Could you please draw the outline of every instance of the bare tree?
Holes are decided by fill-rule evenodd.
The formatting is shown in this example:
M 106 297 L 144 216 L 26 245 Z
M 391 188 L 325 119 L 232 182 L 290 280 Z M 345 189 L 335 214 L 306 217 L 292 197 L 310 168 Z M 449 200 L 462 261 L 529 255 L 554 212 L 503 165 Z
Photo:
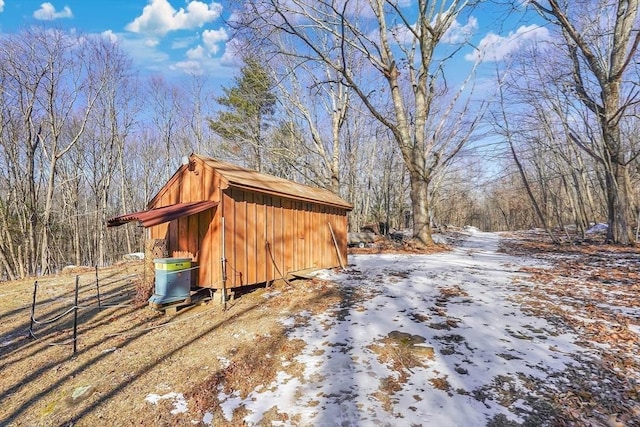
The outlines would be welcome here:
M 208 90 L 208 80 L 206 76 L 201 74 L 190 74 L 186 76 L 186 83 L 184 89 L 188 101 L 183 103 L 181 110 L 186 117 L 184 121 L 189 125 L 185 127 L 184 143 L 185 149 L 198 153 L 202 153 L 207 150 L 211 151 L 211 134 L 207 119 L 207 114 L 212 110 L 211 103 L 213 96 Z
M 7 241 L 7 250 L 16 266 L 16 273 L 20 276 L 35 274 L 38 269 L 37 255 L 39 250 L 37 235 L 40 228 L 41 220 L 39 202 L 39 188 L 41 184 L 41 176 L 38 172 L 41 146 L 40 135 L 43 117 L 39 104 L 49 66 L 42 42 L 44 38 L 40 30 L 25 30 L 19 33 L 5 37 L 0 45 L 0 67 L 2 78 L 2 146 L 4 160 L 9 167 L 6 176 L 7 205 L 4 214 L 8 216 L 7 221 L 15 221 L 20 233 L 11 233 L 13 238 Z
M 89 171 L 89 182 L 92 189 L 95 206 L 95 238 L 93 239 L 95 248 L 95 258 L 93 262 L 100 266 L 104 266 L 106 262 L 106 221 L 112 199 L 116 199 L 112 185 L 120 161 L 124 155 L 124 146 L 134 124 L 138 110 L 136 88 L 131 69 L 131 62 L 117 46 L 109 41 L 103 40 L 95 44 L 92 54 L 96 61 L 107 58 L 102 76 L 105 80 L 104 89 L 97 99 L 90 120 L 91 132 L 85 135 L 85 170 Z M 127 251 L 132 251 L 131 237 L 126 233 Z
M 468 102 L 466 82 L 460 82 L 454 91 L 444 78 L 447 61 L 454 56 L 460 46 L 452 46 L 444 56 L 436 58 L 435 52 L 438 47 L 444 48 L 445 35 L 456 19 L 470 4 L 466 1 L 436 1 L 420 0 L 410 5 L 403 2 L 389 0 L 349 1 L 313 0 L 260 0 L 245 3 L 244 25 L 265 40 L 274 35 L 291 38 L 290 46 L 296 49 L 286 53 L 312 61 L 322 62 L 335 71 L 349 89 L 353 91 L 371 114 L 391 132 L 400 151 L 410 177 L 414 241 L 420 246 L 433 244 L 429 216 L 429 185 L 434 176 L 447 166 L 470 137 L 478 124 Z M 361 58 L 368 66 L 367 71 L 355 72 L 346 58 Z M 323 34 L 329 34 L 337 43 L 325 46 Z
M 98 39 L 87 38 L 78 43 L 77 37 L 71 37 L 64 32 L 47 30 L 41 33 L 38 42 L 46 46 L 47 60 L 49 65 L 44 76 L 44 95 L 38 100 L 43 112 L 42 126 L 37 136 L 42 140 L 43 153 L 48 160 L 47 170 L 48 174 L 42 216 L 43 227 L 41 234 L 41 257 L 40 266 L 42 274 L 49 273 L 51 250 L 49 246 L 50 232 L 50 221 L 56 184 L 56 170 L 58 161 L 77 143 L 84 133 L 96 100 L 103 90 L 109 77 L 109 71 L 105 66 L 109 61 L 108 57 L 95 55 L 95 43 L 102 43 Z
M 482 228 L 486 230 L 522 230 L 531 229 L 536 223 L 536 215 L 531 206 L 531 202 L 522 185 L 520 180 L 516 178 L 518 172 L 513 170 L 507 169 L 503 175 L 494 182 L 487 186 L 486 191 L 487 195 L 482 202 Z
M 181 107 L 180 103 L 182 99 L 179 88 L 175 85 L 167 81 L 161 76 L 153 76 L 149 80 L 147 89 L 150 97 L 151 103 L 149 107 L 152 115 L 151 121 L 158 133 L 159 141 L 162 145 L 164 162 L 164 167 L 165 179 L 169 179 L 173 173 L 178 161 L 181 157 L 176 151 L 182 126 L 179 112 Z
M 629 166 L 640 154 L 622 137 L 621 128 L 629 118 L 630 109 L 640 101 L 638 88 L 629 77 L 637 74 L 637 50 L 640 43 L 640 32 L 638 16 L 639 0 L 622 0 L 615 2 L 603 0 L 586 0 L 577 2 L 561 2 L 557 0 L 538 1 L 532 0 L 530 5 L 559 30 L 565 44 L 562 51 L 570 63 L 570 79 L 564 80 L 570 87 L 573 98 L 586 106 L 599 126 L 599 136 L 573 130 L 569 134 L 570 138 L 603 166 L 605 173 L 605 180 L 609 226 L 607 240 L 614 243 L 628 244 L 635 241 L 632 224 L 633 193 L 629 185 Z
M 344 140 L 342 130 L 347 118 L 347 114 L 349 107 L 349 91 L 332 68 L 326 66 L 310 67 L 311 64 L 299 63 L 289 56 L 283 55 L 276 64 L 270 63 L 274 71 L 282 76 L 275 75 L 281 107 L 293 123 L 297 124 L 303 134 L 309 135 L 300 142 L 309 142 L 308 151 L 319 158 L 323 167 L 319 171 L 325 171 L 325 185 L 335 193 L 340 193 L 341 175 L 340 170 L 341 140 Z
M 522 161 L 521 160 L 519 151 L 516 147 L 516 136 L 514 130 L 511 129 L 506 107 L 503 86 L 500 76 L 498 76 L 498 80 L 499 110 L 494 115 L 492 120 L 498 134 L 504 138 L 509 147 L 509 151 L 514 162 L 517 168 L 518 174 L 537 217 L 546 232 L 554 243 L 560 243 L 556 237 L 550 226 L 547 213 L 541 207 L 538 198 L 534 193 Z
M 88 37 L 60 30 L 34 27 L 3 38 L 0 42 L 0 76 L 4 83 L 0 92 L 0 108 L 3 117 L 0 132 L 0 152 L 5 172 L 2 176 L 3 199 L 7 201 L 0 210 L 0 230 L 7 238 L 0 247 L 0 261 L 12 265 L 7 269 L 15 276 L 46 274 L 70 258 L 79 263 L 82 257 L 80 249 L 80 200 L 83 195 L 84 172 L 79 153 L 74 150 L 90 127 L 95 137 L 93 114 L 98 100 L 107 89 L 117 93 L 120 89 L 113 70 L 121 54 L 114 45 L 98 37 Z M 105 162 L 109 155 L 105 152 Z

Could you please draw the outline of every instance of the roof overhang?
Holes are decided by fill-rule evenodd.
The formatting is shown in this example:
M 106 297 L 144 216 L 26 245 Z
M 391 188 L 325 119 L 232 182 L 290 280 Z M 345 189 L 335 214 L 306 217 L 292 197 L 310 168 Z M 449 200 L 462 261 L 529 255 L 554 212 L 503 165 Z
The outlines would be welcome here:
M 183 217 L 194 215 L 217 206 L 219 202 L 207 201 L 201 201 L 199 202 L 179 203 L 167 206 L 123 215 L 107 220 L 107 226 L 112 227 L 122 225 L 126 223 L 136 221 L 140 222 L 142 226 L 149 227 L 174 220 Z

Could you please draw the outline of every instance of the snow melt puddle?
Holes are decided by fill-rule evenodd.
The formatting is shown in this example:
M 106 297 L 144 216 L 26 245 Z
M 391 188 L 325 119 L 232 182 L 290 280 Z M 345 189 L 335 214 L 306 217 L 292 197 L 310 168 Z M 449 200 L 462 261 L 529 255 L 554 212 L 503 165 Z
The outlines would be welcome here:
M 544 380 L 552 373 L 563 369 L 573 361 L 570 354 L 581 352 L 572 335 L 560 333 L 544 320 L 525 315 L 513 301 L 512 280 L 518 275 L 510 265 L 522 264 L 522 260 L 496 253 L 499 237 L 493 234 L 473 232 L 462 247 L 451 252 L 434 255 L 356 255 L 349 259 L 355 266 L 345 273 L 322 272 L 321 277 L 339 283 L 347 303 L 315 316 L 299 327 L 292 317 L 281 320 L 290 329 L 289 338 L 305 340 L 307 346 L 296 359 L 306 368 L 299 379 L 281 371 L 272 384 L 254 391 L 243 399 L 218 393 L 225 417 L 230 420 L 234 408 L 244 405 L 249 414 L 243 420 L 250 425 L 259 425 L 264 414 L 275 406 L 287 415 L 291 425 L 397 425 L 400 419 L 402 425 L 482 425 L 499 414 L 518 422 L 524 421 L 514 410 L 528 410 L 526 402 L 515 398 L 518 391 L 528 395 L 523 378 Z M 409 367 L 395 365 L 383 351 L 397 351 L 389 338 L 393 336 L 418 337 L 424 354 L 423 361 Z M 513 403 L 508 408 L 499 404 L 509 400 Z

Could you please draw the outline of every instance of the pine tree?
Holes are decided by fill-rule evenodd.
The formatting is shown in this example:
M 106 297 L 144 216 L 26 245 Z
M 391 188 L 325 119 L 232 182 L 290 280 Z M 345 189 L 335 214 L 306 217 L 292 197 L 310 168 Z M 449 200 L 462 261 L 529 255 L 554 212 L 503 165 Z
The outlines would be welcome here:
M 269 121 L 275 112 L 276 98 L 272 91 L 273 84 L 269 75 L 257 60 L 249 59 L 242 68 L 239 76 L 235 78 L 235 86 L 229 88 L 223 87 L 224 95 L 215 100 L 226 109 L 219 112 L 216 118 L 210 120 L 211 129 L 228 143 L 228 148 L 231 152 L 244 160 L 248 166 L 259 171 L 263 170 L 263 159 L 265 144 L 264 132 L 269 126 Z

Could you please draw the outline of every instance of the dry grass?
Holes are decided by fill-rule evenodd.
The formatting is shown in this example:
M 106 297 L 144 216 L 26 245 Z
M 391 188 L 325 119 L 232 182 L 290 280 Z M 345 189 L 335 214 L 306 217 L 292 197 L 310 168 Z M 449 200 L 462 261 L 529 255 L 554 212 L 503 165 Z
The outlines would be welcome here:
M 376 354 L 379 362 L 388 366 L 397 374 L 380 379 L 380 383 L 379 390 L 373 395 L 377 400 L 381 402 L 382 406 L 386 411 L 391 412 L 396 401 L 394 395 L 401 390 L 413 372 L 411 368 L 422 367 L 426 367 L 428 362 L 435 359 L 435 352 L 433 347 L 421 346 L 426 340 L 422 337 L 398 331 L 393 331 L 386 337 L 371 344 L 368 349 Z
M 230 395 L 236 395 L 244 399 L 258 386 L 271 384 L 276 378 L 277 373 L 283 370 L 282 361 L 292 361 L 297 356 L 306 344 L 300 340 L 287 340 L 282 333 L 275 336 L 262 336 L 255 340 L 252 346 L 239 349 L 234 353 L 228 366 L 215 373 L 202 382 L 196 385 L 187 396 L 191 406 L 203 414 L 208 411 L 214 414 L 213 425 L 222 425 L 229 422 L 222 416 L 218 396 L 220 392 Z M 284 369 L 291 376 L 301 377 L 303 367 L 295 361 L 287 365 Z M 270 412 L 263 421 L 283 421 L 283 415 L 274 408 Z M 244 415 L 241 408 L 233 417 L 238 424 Z
M 321 312 L 343 298 L 336 288 L 320 281 L 295 281 L 292 287 L 283 282 L 268 289 L 261 288 L 228 304 L 226 312 L 218 301 L 188 307 L 175 316 L 167 316 L 150 309 L 145 304 L 134 304 L 138 284 L 144 280 L 143 264 L 134 262 L 99 271 L 103 310 L 98 310 L 94 271 L 78 272 L 39 280 L 36 318 L 45 319 L 63 312 L 73 305 L 74 274 L 80 274 L 80 304 L 77 354 L 73 355 L 70 343 L 72 314 L 52 325 L 37 325 L 34 332 L 38 339 L 27 339 L 33 284 L 32 280 L 0 284 L 0 402 L 0 426 L 95 426 L 99 425 L 138 426 L 191 425 L 192 421 L 202 420 L 202 412 L 216 407 L 216 386 L 228 392 L 237 392 L 244 396 L 258 385 L 271 382 L 285 359 L 292 362 L 304 343 L 288 340 L 279 318 L 293 316 L 301 323 L 305 318 L 297 315 L 304 310 L 313 313 Z M 150 394 L 164 395 L 172 391 L 184 394 L 189 404 L 189 414 L 171 414 L 173 402 L 165 399 L 154 405 L 144 400 Z M 217 413 L 216 426 L 237 425 L 242 414 L 238 413 L 233 421 L 225 421 Z M 287 416 L 272 408 L 266 417 L 282 421 Z M 298 375 L 302 367 L 290 362 L 285 369 L 292 375 Z

